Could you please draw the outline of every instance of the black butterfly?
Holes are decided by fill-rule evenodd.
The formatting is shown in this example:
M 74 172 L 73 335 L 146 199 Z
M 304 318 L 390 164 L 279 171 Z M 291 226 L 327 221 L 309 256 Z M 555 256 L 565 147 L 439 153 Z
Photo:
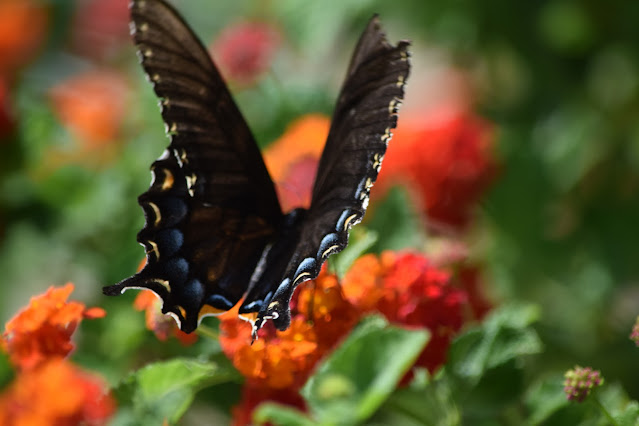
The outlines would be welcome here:
M 400 41 L 396 47 L 388 43 L 376 16 L 372 18 L 356 46 L 335 110 L 329 135 L 319 165 L 309 209 L 297 209 L 285 215 L 281 211 L 274 186 L 252 135 L 207 51 L 178 13 L 163 0 L 133 0 L 131 4 L 131 30 L 142 65 L 160 100 L 161 112 L 171 142 L 167 150 L 151 166 L 153 180 L 149 189 L 138 198 L 147 222 L 136 238 L 146 248 L 147 264 L 139 273 L 103 290 L 106 295 L 118 295 L 130 288 L 150 289 L 163 299 L 162 312 L 174 317 L 182 330 L 188 333 L 194 331 L 203 317 L 228 310 L 241 300 L 240 314 L 252 314 L 253 337 L 268 319 L 281 331 L 290 326 L 290 298 L 298 285 L 317 276 L 324 261 L 347 246 L 349 228 L 361 221 L 367 207 L 370 190 L 378 175 L 404 93 L 404 85 L 409 73 L 408 42 Z

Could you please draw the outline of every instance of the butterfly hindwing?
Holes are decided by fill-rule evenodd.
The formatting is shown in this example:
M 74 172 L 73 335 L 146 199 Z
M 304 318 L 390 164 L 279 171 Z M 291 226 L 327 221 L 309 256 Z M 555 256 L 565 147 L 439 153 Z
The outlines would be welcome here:
M 408 42 L 400 41 L 397 46 L 389 45 L 376 16 L 372 18 L 357 45 L 336 105 L 328 138 L 320 161 L 314 186 L 311 205 L 298 231 L 299 236 L 281 283 L 266 302 L 259 313 L 254 332 L 268 319 L 272 319 L 279 330 L 286 329 L 290 323 L 289 301 L 297 285 L 318 275 L 323 262 L 332 254 L 339 252 L 347 245 L 349 228 L 361 221 L 368 205 L 370 190 L 376 180 L 392 131 L 397 122 L 397 114 L 404 95 L 404 86 L 409 74 L 409 63 Z
M 140 196 L 139 201 L 145 213 L 146 223 L 137 238 L 147 251 L 147 265 L 136 275 L 104 290 L 108 294 L 118 294 L 129 288 L 149 288 L 163 299 L 163 311 L 175 317 L 185 332 L 194 331 L 201 316 L 230 309 L 246 292 L 252 274 L 266 246 L 273 237 L 282 217 L 273 184 L 251 133 L 205 48 L 173 8 L 162 0 L 134 0 L 131 4 L 131 30 L 142 65 L 160 101 L 161 111 L 171 142 L 164 154 L 152 165 L 153 181 L 149 190 Z

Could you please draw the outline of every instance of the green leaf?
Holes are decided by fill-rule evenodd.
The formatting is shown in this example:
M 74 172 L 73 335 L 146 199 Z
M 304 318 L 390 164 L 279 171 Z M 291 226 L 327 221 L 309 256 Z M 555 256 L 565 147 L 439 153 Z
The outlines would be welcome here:
M 253 415 L 253 419 L 256 424 L 264 424 L 262 423 L 270 422 L 279 426 L 307 426 L 316 424 L 307 417 L 306 414 L 294 408 L 276 403 L 267 402 L 258 406 Z
M 369 249 L 377 242 L 378 238 L 377 232 L 369 230 L 361 226 L 353 229 L 350 234 L 348 246 L 341 252 L 333 257 L 335 259 L 332 264 L 335 269 L 338 276 L 342 278 L 357 258 L 358 258 Z
M 631 401 L 620 414 L 615 415 L 615 419 L 619 426 L 636 426 L 639 422 L 639 403 L 636 401 Z
M 234 379 L 237 375 L 230 365 L 209 362 L 190 359 L 178 359 L 150 364 L 133 373 L 124 380 L 122 384 L 115 389 L 115 394 L 122 407 L 132 403 L 131 420 L 133 424 L 159 424 L 165 420 L 174 423 L 183 415 L 192 402 L 197 391 L 202 388 Z
M 384 406 L 387 412 L 381 424 L 399 424 L 406 425 L 413 424 L 417 425 L 438 426 L 457 425 L 461 424 L 461 413 L 454 401 L 452 391 L 447 380 L 438 379 L 424 384 L 399 390 L 392 395 Z
M 378 317 L 371 317 L 360 325 L 349 337 L 318 369 L 315 375 L 311 377 L 302 390 L 302 394 L 306 399 L 314 418 L 323 424 L 353 424 L 363 421 L 374 413 L 395 388 L 397 384 L 413 363 L 426 344 L 429 338 L 428 332 L 424 330 L 411 331 L 388 325 L 386 321 Z
M 487 370 L 502 365 L 523 355 L 538 354 L 542 349 L 542 344 L 536 332 L 528 326 L 537 319 L 539 315 L 538 308 L 532 305 L 506 305 L 490 315 L 479 328 L 467 332 L 455 340 L 451 346 L 447 366 L 448 371 L 463 381 L 470 387 L 476 385 Z
M 530 412 L 529 424 L 534 425 L 541 424 L 550 418 L 555 412 L 569 404 L 569 402 L 563 390 L 563 385 L 564 377 L 559 374 L 555 376 L 547 378 L 531 388 L 526 397 L 526 403 Z

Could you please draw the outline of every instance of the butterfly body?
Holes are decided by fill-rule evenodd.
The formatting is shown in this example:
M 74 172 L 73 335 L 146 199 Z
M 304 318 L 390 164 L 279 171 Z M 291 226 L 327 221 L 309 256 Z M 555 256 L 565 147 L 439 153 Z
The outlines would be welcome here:
M 324 151 L 320 160 L 310 207 L 283 214 L 272 181 L 251 133 L 208 53 L 178 13 L 163 0 L 134 0 L 131 4 L 131 29 L 142 65 L 160 100 L 161 111 L 171 142 L 164 154 L 150 166 L 153 178 L 149 189 L 137 199 L 144 211 L 146 222 L 137 239 L 147 252 L 147 264 L 139 273 L 103 290 L 107 295 L 117 295 L 130 288 L 152 289 L 163 301 L 163 312 L 174 317 L 184 332 L 193 332 L 204 316 L 221 313 L 240 303 L 239 314 L 252 319 L 254 339 L 258 329 L 269 319 L 280 331 L 288 328 L 290 321 L 289 302 L 296 287 L 303 282 L 315 278 L 328 257 L 347 246 L 349 228 L 362 220 L 396 120 L 409 70 L 407 42 L 392 46 L 387 42 L 376 17 L 371 20 L 356 48 L 335 111 Z

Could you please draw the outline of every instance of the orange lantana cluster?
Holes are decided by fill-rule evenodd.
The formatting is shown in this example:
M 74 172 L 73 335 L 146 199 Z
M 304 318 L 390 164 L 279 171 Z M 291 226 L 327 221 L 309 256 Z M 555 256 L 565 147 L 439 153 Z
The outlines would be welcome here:
M 105 312 L 100 308 L 86 308 L 84 304 L 74 301 L 66 302 L 74 288 L 73 284 L 69 283 L 59 288 L 52 287 L 44 294 L 32 298 L 28 307 L 20 312 L 6 324 L 6 328 L 1 340 L 4 351 L 8 353 L 12 364 L 22 370 L 33 368 L 53 357 L 65 357 L 75 348 L 70 338 L 83 318 L 99 318 L 104 316 Z
M 70 338 L 83 318 L 102 318 L 106 314 L 101 308 L 86 308 L 83 303 L 67 300 L 74 287 L 70 283 L 60 288 L 50 288 L 45 294 L 32 298 L 30 304 L 7 323 L 1 342 L 2 350 L 7 353 L 10 361 L 17 370 L 16 378 L 0 396 L 0 425 L 55 425 L 68 426 L 80 424 L 103 425 L 115 409 L 114 401 L 105 391 L 106 385 L 100 377 L 84 372 L 67 360 L 66 356 L 75 348 Z
M 197 341 L 198 335 L 195 333 L 188 334 L 181 331 L 178 327 L 174 319 L 161 313 L 162 300 L 150 290 L 144 290 L 139 292 L 135 299 L 134 304 L 135 309 L 145 312 L 146 327 L 153 332 L 159 340 L 166 341 L 169 337 L 174 336 L 184 345 L 191 345 Z

